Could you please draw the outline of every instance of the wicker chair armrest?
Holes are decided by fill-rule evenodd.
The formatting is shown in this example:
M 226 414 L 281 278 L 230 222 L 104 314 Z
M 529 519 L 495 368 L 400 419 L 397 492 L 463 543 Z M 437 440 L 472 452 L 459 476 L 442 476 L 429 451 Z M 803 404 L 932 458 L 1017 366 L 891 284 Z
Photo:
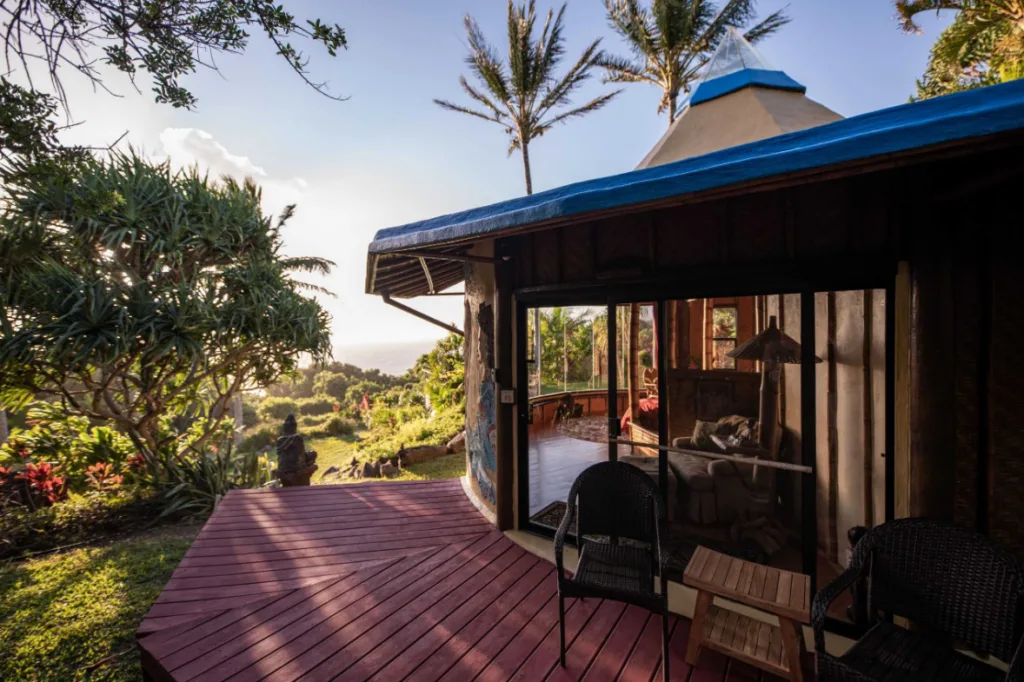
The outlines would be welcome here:
M 1010 662 L 1006 678 L 1006 682 L 1024 682 L 1024 636 L 1022 636 L 1018 644 L 1013 657 Z
M 557 577 L 560 582 L 564 577 L 563 562 L 563 552 L 565 540 L 567 536 L 575 514 L 578 491 L 575 484 L 569 494 L 565 513 L 561 522 L 556 532 L 554 540 L 554 549 Z
M 866 574 L 865 563 L 858 566 L 852 566 L 845 571 L 840 576 L 820 590 L 813 597 L 811 608 L 811 622 L 814 634 L 815 649 L 819 652 L 825 652 L 825 641 L 824 632 L 825 620 L 829 606 L 840 594 L 849 588 Z

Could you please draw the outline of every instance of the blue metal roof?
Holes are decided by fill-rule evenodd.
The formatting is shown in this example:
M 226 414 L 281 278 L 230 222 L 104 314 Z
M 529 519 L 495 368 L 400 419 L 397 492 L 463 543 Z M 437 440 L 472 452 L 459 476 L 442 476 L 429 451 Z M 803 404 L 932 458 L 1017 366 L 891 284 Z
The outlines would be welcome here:
M 835 165 L 1013 130 L 1024 129 L 1024 79 L 1012 82 L 885 109 L 828 124 L 646 169 L 581 182 L 495 204 L 379 231 L 369 247 L 370 255 L 412 249 L 487 236 L 528 225 L 721 188 L 745 182 Z
M 691 94 L 688 103 L 692 106 L 721 97 L 748 86 L 755 86 L 792 91 L 802 93 L 806 92 L 806 88 L 782 71 L 776 70 L 745 68 L 717 78 L 703 81 Z

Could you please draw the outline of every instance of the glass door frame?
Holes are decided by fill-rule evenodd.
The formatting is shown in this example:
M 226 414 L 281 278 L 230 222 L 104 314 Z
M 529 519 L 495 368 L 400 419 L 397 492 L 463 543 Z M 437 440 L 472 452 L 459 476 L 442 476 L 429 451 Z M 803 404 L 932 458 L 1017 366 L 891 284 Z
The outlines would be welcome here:
M 693 281 L 670 284 L 651 282 L 616 285 L 614 290 L 596 291 L 591 286 L 583 289 L 561 286 L 520 289 L 514 293 L 516 324 L 515 354 L 516 378 L 518 501 L 517 529 L 552 538 L 555 530 L 531 521 L 529 506 L 529 405 L 527 359 L 529 342 L 525 337 L 527 310 L 537 307 L 589 305 L 608 307 L 608 406 L 609 434 L 619 435 L 617 363 L 612 361 L 616 352 L 616 306 L 637 303 L 655 304 L 658 323 L 658 367 L 668 367 L 668 343 L 667 306 L 670 301 L 700 298 L 783 295 L 799 295 L 801 303 L 800 319 L 802 358 L 800 375 L 801 395 L 801 464 L 816 470 L 817 450 L 816 427 L 817 415 L 815 355 L 815 294 L 833 291 L 884 289 L 886 293 L 885 316 L 885 438 L 883 455 L 885 463 L 885 521 L 894 519 L 895 371 L 895 286 L 897 265 L 894 260 L 890 265 L 849 274 L 801 279 L 768 276 L 742 282 L 711 277 L 697 286 Z M 816 474 L 803 474 L 801 481 L 801 547 L 802 571 L 811 578 L 811 595 L 817 592 L 817 532 L 818 528 Z M 843 636 L 856 637 L 863 633 L 855 624 L 829 617 L 825 618 L 827 629 Z M 668 400 L 659 402 L 659 444 L 668 445 Z M 667 458 L 665 450 L 659 450 L 659 481 L 664 509 L 667 495 Z M 667 396 L 667 371 L 658 372 L 659 395 Z M 617 445 L 609 442 L 609 460 L 617 460 Z

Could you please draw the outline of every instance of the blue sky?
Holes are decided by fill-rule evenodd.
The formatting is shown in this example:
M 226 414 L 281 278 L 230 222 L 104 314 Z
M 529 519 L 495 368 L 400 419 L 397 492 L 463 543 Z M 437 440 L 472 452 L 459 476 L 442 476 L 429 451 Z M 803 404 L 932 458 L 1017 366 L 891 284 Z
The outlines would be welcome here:
M 299 210 L 285 233 L 289 253 L 322 255 L 338 262 L 338 270 L 322 283 L 338 295 L 323 302 L 333 314 L 335 346 L 343 360 L 345 346 L 436 338 L 442 332 L 363 294 L 366 246 L 377 229 L 513 197 L 524 193 L 521 161 L 518 154 L 506 159 L 507 140 L 498 126 L 440 109 L 431 102 L 436 97 L 465 102 L 457 82 L 466 52 L 462 18 L 469 12 L 502 50 L 506 4 L 501 0 L 375 0 L 371 2 L 285 2 L 298 17 L 317 16 L 346 27 L 350 48 L 334 60 L 310 47 L 312 76 L 350 99 L 341 103 L 328 100 L 306 87 L 257 35 L 245 57 L 218 57 L 221 73 L 199 72 L 186 81 L 200 102 L 194 112 L 153 104 L 145 81 L 138 95 L 122 77 L 112 76 L 107 83 L 124 97 L 116 100 L 69 78 L 74 118 L 84 122 L 66 135 L 75 141 L 101 145 L 128 131 L 125 141 L 156 157 L 170 156 L 176 164 L 198 163 L 217 174 L 252 175 L 264 186 L 268 211 L 295 201 Z M 923 17 L 924 36 L 905 35 L 898 30 L 891 0 L 795 0 L 791 2 L 761 1 L 762 16 L 785 5 L 794 21 L 757 47 L 771 63 L 808 87 L 807 95 L 847 117 L 906 102 L 924 68 L 930 46 L 950 17 Z M 603 110 L 553 130 L 531 146 L 535 191 L 632 169 L 664 132 L 667 118 L 656 114 L 659 93 L 651 86 L 631 85 Z M 570 0 L 566 16 L 567 58 L 575 57 L 591 39 L 602 37 L 604 49 L 625 54 L 625 48 L 607 27 L 602 0 Z M 462 324 L 462 301 L 450 299 L 415 302 L 423 310 Z M 596 78 L 576 96 L 580 102 L 607 89 Z

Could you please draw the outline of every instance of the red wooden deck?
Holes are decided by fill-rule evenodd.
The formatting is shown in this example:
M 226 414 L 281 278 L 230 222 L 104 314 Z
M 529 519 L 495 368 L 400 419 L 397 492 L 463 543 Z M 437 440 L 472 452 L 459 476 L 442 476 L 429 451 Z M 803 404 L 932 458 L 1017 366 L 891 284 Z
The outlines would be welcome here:
M 567 603 L 567 669 L 558 666 L 557 600 L 553 566 L 519 547 L 487 522 L 467 500 L 458 480 L 423 482 L 386 482 L 355 485 L 231 492 L 213 514 L 139 628 L 138 639 L 147 676 L 155 680 L 380 680 L 525 680 L 622 680 L 647 682 L 660 677 L 660 617 L 611 601 L 589 600 Z M 690 621 L 672 619 L 671 679 L 695 682 L 755 682 L 778 679 L 708 651 L 692 671 L 683 659 Z

